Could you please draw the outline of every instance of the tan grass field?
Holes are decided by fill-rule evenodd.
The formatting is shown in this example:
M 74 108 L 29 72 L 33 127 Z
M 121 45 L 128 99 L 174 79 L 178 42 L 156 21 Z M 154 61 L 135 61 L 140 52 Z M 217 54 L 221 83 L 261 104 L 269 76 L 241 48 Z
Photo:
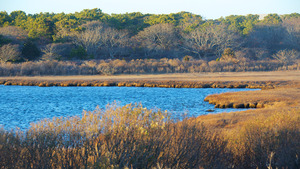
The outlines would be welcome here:
M 275 71 L 271 72 L 233 72 L 211 73 L 193 73 L 171 74 L 150 74 L 152 75 L 147 74 L 143 75 L 144 74 L 136 75 L 116 75 L 108 76 L 104 75 L 82 76 L 36 76 L 30 77 L 26 76 L 12 77 L 0 77 L 0 80 L 43 80 L 56 81 L 79 80 L 109 80 L 122 81 L 127 80 L 125 81 L 143 80 L 160 81 L 164 80 L 177 81 L 300 81 L 300 71 Z
M 246 77 L 240 77 L 240 81 L 247 79 L 247 81 L 255 80 L 272 81 L 287 81 L 286 85 L 281 86 L 280 84 L 273 89 L 265 89 L 257 91 L 249 91 L 241 92 L 225 93 L 218 95 L 211 95 L 206 97 L 206 100 L 216 105 L 216 107 L 224 107 L 230 104 L 234 106 L 237 105 L 244 105 L 244 107 L 255 104 L 257 108 L 245 111 L 226 113 L 206 115 L 207 116 L 200 116 L 197 118 L 198 120 L 222 130 L 224 130 L 236 128 L 238 131 L 242 125 L 245 123 L 256 120 L 264 119 L 273 115 L 277 113 L 284 113 L 293 112 L 299 115 L 300 113 L 300 72 L 273 72 L 251 73 L 245 73 Z M 241 74 L 231 76 L 235 76 L 243 75 Z M 228 78 L 228 76 L 223 78 Z M 252 75 L 256 77 L 250 76 Z M 299 121 L 300 124 L 300 118 Z

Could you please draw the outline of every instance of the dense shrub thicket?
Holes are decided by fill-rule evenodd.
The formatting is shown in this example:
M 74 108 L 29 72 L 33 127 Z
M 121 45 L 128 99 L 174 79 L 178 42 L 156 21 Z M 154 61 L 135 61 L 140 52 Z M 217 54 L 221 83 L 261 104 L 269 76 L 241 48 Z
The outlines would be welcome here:
M 188 73 L 211 72 L 232 72 L 255 71 L 265 71 L 288 70 L 299 70 L 299 60 L 297 60 L 293 63 L 286 64 L 275 60 L 263 61 L 240 61 L 236 62 L 236 60 L 222 61 L 224 60 L 219 61 L 191 60 L 188 61 L 184 60 L 162 58 L 164 59 L 138 59 L 129 61 L 116 59 L 117 60 L 100 60 L 78 61 L 50 61 L 28 62 L 15 64 L 11 63 L 0 63 L 0 76 L 25 76 L 56 75 L 96 75 L 100 74 L 104 75 L 123 74 L 142 74 L 165 73 Z
M 285 112 L 275 113 L 267 118 L 263 117 L 245 124 L 236 130 L 225 131 L 221 132 L 194 119 L 185 119 L 179 122 L 170 119 L 168 113 L 145 108 L 141 105 L 128 105 L 121 107 L 111 103 L 104 111 L 98 108 L 92 112 L 84 112 L 82 117 L 56 118 L 45 120 L 31 125 L 30 129 L 24 132 L 0 130 L 0 167 L 5 168 L 251 168 L 299 168 L 300 162 L 298 156 L 300 152 L 299 138 L 300 140 L 299 112 Z
M 213 60 L 238 63 L 258 61 L 275 60 L 285 66 L 294 65 L 299 58 L 300 42 L 300 14 L 296 13 L 284 15 L 270 14 L 261 19 L 258 15 L 233 15 L 214 20 L 203 20 L 201 16 L 186 12 L 158 15 L 137 13 L 115 14 L 109 15 L 104 13 L 99 9 L 92 9 L 70 14 L 61 13 L 57 14 L 52 13 L 28 14 L 22 11 L 15 11 L 10 13 L 0 12 L 0 63 L 15 63 L 31 61 L 56 61 L 102 60 L 113 59 L 122 59 L 128 62 L 133 59 L 157 59 L 166 58 L 173 59 L 194 58 L 185 61 L 195 61 L 196 66 L 199 59 L 208 62 Z M 275 69 L 281 69 L 280 65 Z M 158 67 L 156 72 L 160 72 Z

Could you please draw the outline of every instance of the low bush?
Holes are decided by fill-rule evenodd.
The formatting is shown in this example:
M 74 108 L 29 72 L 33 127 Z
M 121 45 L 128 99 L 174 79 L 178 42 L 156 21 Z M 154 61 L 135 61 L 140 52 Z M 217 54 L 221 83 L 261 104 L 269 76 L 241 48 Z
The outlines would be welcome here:
M 48 75 L 88 75 L 103 74 L 107 75 L 118 74 L 144 74 L 167 73 L 188 73 L 211 72 L 231 72 L 254 71 L 265 71 L 288 70 L 299 70 L 299 59 L 289 65 L 285 65 L 280 62 L 275 60 L 263 61 L 252 61 L 240 59 L 241 60 L 234 62 L 230 61 L 213 61 L 197 60 L 193 59 L 188 61 L 187 60 L 171 59 L 163 58 L 165 59 L 138 59 L 129 61 L 116 59 L 117 60 L 100 60 L 78 61 L 61 61 L 51 60 L 34 62 L 14 63 L 0 63 L 0 76 L 25 76 Z

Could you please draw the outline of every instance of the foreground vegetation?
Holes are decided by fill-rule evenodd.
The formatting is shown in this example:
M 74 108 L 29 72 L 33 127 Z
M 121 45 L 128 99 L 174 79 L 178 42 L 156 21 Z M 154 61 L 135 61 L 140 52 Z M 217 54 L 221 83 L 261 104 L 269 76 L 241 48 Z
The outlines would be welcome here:
M 298 156 L 300 152 L 300 125 L 299 121 L 300 115 L 298 111 L 286 112 L 275 112 L 267 118 L 258 116 L 256 120 L 248 122 L 235 130 L 219 130 L 195 119 L 185 119 L 179 122 L 170 119 L 168 113 L 144 108 L 142 105 L 128 105 L 121 107 L 115 104 L 111 104 L 104 110 L 97 109 L 92 112 L 84 112 L 82 117 L 60 118 L 47 119 L 31 125 L 30 129 L 25 132 L 0 130 L 0 165 L 4 168 L 124 168 L 240 168 L 299 168 L 300 162 Z

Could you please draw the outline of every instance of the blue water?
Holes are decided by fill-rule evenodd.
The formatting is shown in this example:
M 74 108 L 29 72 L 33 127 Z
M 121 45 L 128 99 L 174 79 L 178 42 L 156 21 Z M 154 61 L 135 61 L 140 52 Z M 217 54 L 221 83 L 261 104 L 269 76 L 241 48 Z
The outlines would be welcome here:
M 46 88 L 34 86 L 6 86 L 0 85 L 0 125 L 4 126 L 5 129 L 14 129 L 17 127 L 21 129 L 28 129 L 31 122 L 36 122 L 42 119 L 62 116 L 67 117 L 77 115 L 81 115 L 83 110 L 93 111 L 98 106 L 103 109 L 107 104 L 116 101 L 123 105 L 131 103 L 142 103 L 143 106 L 149 108 L 157 108 L 170 111 L 172 117 L 177 118 L 181 117 L 185 112 L 187 116 L 197 116 L 207 114 L 206 110 L 211 109 L 216 113 L 234 111 L 238 111 L 235 109 L 215 109 L 213 105 L 203 101 L 207 95 L 218 93 L 251 90 L 249 89 L 228 89 L 178 88 L 158 88 L 136 87 L 46 87 Z

